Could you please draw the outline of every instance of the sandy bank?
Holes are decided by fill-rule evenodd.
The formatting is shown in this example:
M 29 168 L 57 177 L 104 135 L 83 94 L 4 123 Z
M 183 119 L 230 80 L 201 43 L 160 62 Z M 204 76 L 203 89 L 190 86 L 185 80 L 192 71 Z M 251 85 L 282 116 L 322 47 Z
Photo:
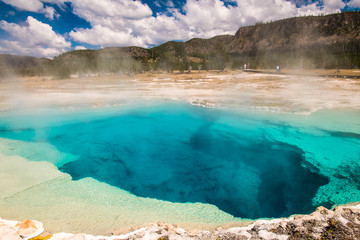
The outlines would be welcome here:
M 360 81 L 356 79 L 347 79 L 302 76 L 296 75 L 274 75 L 254 73 L 244 73 L 239 71 L 222 73 L 216 72 L 206 72 L 186 74 L 167 74 L 149 73 L 137 75 L 132 77 L 124 76 L 105 76 L 56 80 L 49 80 L 45 78 L 36 78 L 10 79 L 0 82 L 0 110 L 7 111 L 22 109 L 32 109 L 57 106 L 64 108 L 101 107 L 122 105 L 141 100 L 173 100 L 186 101 L 193 104 L 211 107 L 249 109 L 258 109 L 271 111 L 307 113 L 324 108 L 347 108 L 360 109 Z

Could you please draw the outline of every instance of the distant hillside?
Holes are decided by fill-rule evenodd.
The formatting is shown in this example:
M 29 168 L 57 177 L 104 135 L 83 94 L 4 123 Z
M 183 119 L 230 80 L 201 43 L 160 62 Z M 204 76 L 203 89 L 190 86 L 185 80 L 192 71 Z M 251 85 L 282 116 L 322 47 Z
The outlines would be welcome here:
M 152 68 L 159 68 L 169 70 L 179 70 L 181 71 L 189 69 L 190 65 L 194 69 L 224 69 L 230 59 L 225 47 L 233 40 L 234 36 L 228 35 L 222 35 L 207 39 L 194 38 L 186 42 L 168 42 L 151 49 L 152 55 L 152 59 L 155 64 L 153 64 Z
M 177 49 L 182 48 L 184 52 L 175 51 L 167 46 L 169 42 L 157 47 L 162 52 L 156 56 L 175 56 L 180 57 L 186 61 L 190 61 L 190 65 L 196 67 L 200 61 L 204 68 L 219 69 L 224 67 L 235 68 L 239 68 L 245 63 L 249 63 L 252 68 L 273 68 L 277 65 L 292 68 L 360 68 L 360 13 L 356 12 L 344 12 L 344 13 L 321 16 L 298 17 L 267 23 L 266 24 L 260 23 L 253 26 L 245 27 L 239 29 L 234 36 L 219 36 L 209 39 L 193 39 L 184 43 L 177 43 Z
M 317 17 L 312 16 L 308 17 L 304 17 L 292 18 L 264 24 L 259 24 L 249 27 L 240 28 L 235 35 L 231 43 L 226 46 L 227 53 L 240 60 L 248 57 L 254 66 L 269 67 L 269 63 L 273 62 L 279 64 L 286 66 L 302 66 L 308 68 L 356 68 L 360 67 L 360 16 L 359 12 L 345 12 L 343 13 Z
M 23 75 L 31 75 L 54 74 L 64 78 L 72 74 L 84 74 L 94 72 L 126 73 L 153 70 L 163 70 L 170 71 L 177 70 L 184 71 L 190 69 L 212 69 L 241 68 L 245 62 L 253 68 L 274 68 L 277 64 L 285 68 L 360 68 L 360 12 L 346 12 L 324 16 L 318 16 L 298 17 L 266 23 L 259 23 L 253 26 L 243 27 L 238 30 L 234 36 L 230 35 L 217 36 L 209 39 L 194 38 L 186 42 L 177 42 L 171 41 L 150 49 L 146 49 L 138 47 L 129 47 L 121 48 L 115 47 L 96 50 L 83 50 L 71 51 L 57 56 L 53 60 L 6 55 L 0 55 L 0 75 L 4 70 Z
M 79 50 L 67 52 L 56 57 L 52 62 L 52 68 L 56 75 L 62 77 L 66 77 L 73 73 L 82 74 L 90 73 L 94 72 L 99 73 L 114 72 L 112 73 L 121 72 L 125 72 L 125 73 L 142 71 L 149 55 L 149 51 L 150 50 L 138 47 L 129 47 L 119 48 L 114 47 L 97 50 Z
M 311 47 L 315 45 L 331 45 L 337 42 L 359 40 L 360 28 L 360 14 L 355 12 L 336 14 L 319 17 L 309 16 L 311 17 L 304 17 L 292 18 L 264 24 L 258 24 L 254 26 L 241 28 L 237 31 L 232 42 L 227 47 L 227 51 L 231 53 L 242 53 L 251 51 L 255 46 L 259 51 L 274 50 L 290 50 L 307 47 Z
M 42 58 L 38 58 L 26 56 L 19 56 L 4 54 L 0 54 L 0 77 L 14 74 L 21 75 L 46 75 L 51 63 L 51 59 Z

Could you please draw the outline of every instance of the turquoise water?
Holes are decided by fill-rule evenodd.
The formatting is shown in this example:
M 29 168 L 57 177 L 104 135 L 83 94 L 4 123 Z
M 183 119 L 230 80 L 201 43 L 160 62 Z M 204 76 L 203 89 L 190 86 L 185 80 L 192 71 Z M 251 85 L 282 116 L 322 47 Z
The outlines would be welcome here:
M 346 112 L 347 120 L 342 119 L 344 112 L 321 112 L 310 115 L 263 114 L 252 112 L 233 113 L 183 104 L 168 103 L 121 109 L 66 113 L 48 112 L 9 114 L 0 118 L 0 137 L 40 143 L 47 142 L 63 153 L 60 160 L 42 159 L 36 154 L 26 154 L 20 149 L 11 150 L 13 154 L 23 155 L 33 161 L 51 161 L 62 171 L 71 175 L 74 180 L 90 177 L 128 191 L 138 196 L 154 198 L 174 202 L 199 202 L 214 204 L 220 209 L 235 216 L 244 218 L 285 217 L 292 214 L 309 213 L 321 204 L 327 207 L 337 204 L 360 200 L 360 141 L 359 112 Z

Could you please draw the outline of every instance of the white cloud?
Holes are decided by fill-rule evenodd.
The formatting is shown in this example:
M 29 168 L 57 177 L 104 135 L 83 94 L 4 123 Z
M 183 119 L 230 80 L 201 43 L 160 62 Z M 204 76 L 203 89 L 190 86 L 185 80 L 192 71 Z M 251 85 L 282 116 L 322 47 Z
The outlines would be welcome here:
M 15 14 L 15 12 L 13 11 L 9 11 L 7 15 L 5 16 L 14 16 Z
M 91 29 L 76 29 L 70 32 L 70 36 L 76 41 L 84 43 L 106 46 L 126 46 L 133 45 L 146 46 L 159 44 L 169 40 L 186 40 L 196 37 L 208 38 L 216 35 L 225 34 L 234 34 L 239 27 L 253 24 L 260 21 L 265 21 L 282 19 L 294 16 L 305 15 L 316 15 L 322 13 L 326 13 L 337 12 L 346 5 L 340 0 L 323 0 L 324 5 L 321 9 L 316 3 L 308 4 L 303 4 L 299 9 L 294 2 L 283 0 L 269 0 L 265 1 L 243 0 L 230 1 L 236 4 L 226 6 L 222 0 L 188 0 L 182 9 L 185 15 L 177 9 L 170 7 L 166 13 L 159 14 L 154 18 L 149 7 L 138 0 L 134 1 L 130 0 L 118 1 L 110 0 L 98 1 L 90 5 L 90 0 L 72 0 L 72 4 L 74 9 L 74 13 L 88 21 L 92 27 Z
M 71 1 L 74 11 L 74 13 L 83 18 L 91 23 L 97 22 L 97 18 L 105 19 L 108 18 L 113 18 L 117 19 L 121 18 L 130 19 L 139 19 L 151 16 L 152 12 L 150 8 L 146 5 L 142 4 L 139 0 L 134 1 L 132 0 L 122 0 L 124 1 L 108 0 L 97 1 L 89 0 L 73 0 Z
M 231 7 L 226 7 L 222 1 L 218 0 L 205 0 L 199 1 L 193 0 L 189 0 L 184 7 L 184 11 L 186 12 L 186 15 L 178 15 L 179 19 L 188 25 L 192 31 L 194 31 L 202 35 L 204 31 L 208 31 L 217 28 L 221 28 L 225 30 L 229 28 L 229 24 L 232 25 L 230 20 L 231 20 L 234 14 L 234 8 L 230 6 Z M 236 24 L 237 20 L 233 22 Z
M 297 13 L 296 16 L 315 15 L 318 15 L 322 13 L 322 10 L 318 7 L 316 2 L 311 4 L 310 4 L 297 9 Z
M 5 3 L 10 5 L 18 9 L 18 10 L 34 12 L 39 13 L 43 13 L 48 19 L 53 20 L 55 15 L 56 18 L 60 15 L 55 11 L 54 7 L 44 6 L 43 2 L 54 4 L 58 5 L 59 7 L 63 6 L 63 5 L 66 0 L 0 0 Z
M 56 12 L 54 8 L 52 7 L 50 7 L 46 6 L 46 7 L 42 9 L 43 14 L 44 12 L 45 17 L 49 19 L 49 20 L 53 20 L 55 16 L 57 19 L 60 15 L 57 13 Z
M 137 38 L 132 35 L 130 30 L 126 31 L 113 30 L 103 26 L 96 25 L 91 29 L 76 29 L 75 31 L 71 31 L 69 35 L 77 42 L 85 42 L 92 45 L 111 46 L 129 46 L 127 45 L 143 46 L 144 44 L 141 39 Z
M 323 11 L 325 14 L 337 12 L 340 12 L 340 9 L 344 8 L 347 5 L 341 0 L 323 0 L 324 4 L 324 7 Z
M 62 53 L 63 51 L 59 51 L 59 49 L 55 48 L 48 48 L 40 46 L 34 46 L 30 48 L 28 47 L 24 47 L 22 43 L 18 41 L 13 41 L 3 40 L 1 41 L 0 42 L 0 51 L 3 53 L 21 55 L 28 56 L 43 57 L 47 57 L 51 58 Z
M 0 21 L 0 28 L 6 31 L 15 38 L 12 40 L 4 40 L 0 41 L 0 47 L 3 49 L 7 49 L 6 53 L 24 55 L 39 56 L 52 57 L 61 53 L 67 50 L 71 47 L 71 43 L 67 41 L 64 37 L 58 34 L 53 31 L 51 26 L 43 23 L 30 16 L 27 19 L 26 24 L 20 25 L 13 23 L 9 23 L 4 20 Z
M 348 7 L 349 6 L 353 8 L 360 8 L 360 0 L 352 0 L 348 3 Z
M 173 1 L 172 0 L 168 0 L 166 1 L 165 2 L 167 7 L 171 7 L 169 8 L 175 7 L 175 5 Z
M 217 0 L 212 5 L 211 11 L 208 11 L 208 2 L 200 1 L 192 1 L 186 5 L 187 15 L 180 14 L 177 9 L 171 9 L 173 16 L 169 16 L 165 13 L 154 17 L 148 6 L 136 1 L 125 1 L 120 4 L 134 4 L 138 8 L 133 8 L 136 12 L 129 11 L 125 14 L 119 10 L 116 16 L 113 10 L 120 7 L 113 5 L 110 9 L 108 5 L 102 3 L 96 6 L 88 4 L 88 0 L 75 0 L 72 2 L 75 14 L 87 20 L 91 25 L 92 29 L 76 29 L 70 32 L 70 36 L 76 41 L 91 44 L 105 46 L 130 46 L 128 45 L 147 46 L 157 44 L 170 40 L 176 39 L 180 40 L 189 39 L 193 37 L 211 37 L 219 33 L 233 33 L 235 29 L 239 26 L 236 22 L 230 22 L 227 16 L 231 10 L 225 7 L 221 1 Z M 211 23 L 208 22 L 211 17 Z M 223 29 L 218 32 L 217 29 Z
M 113 0 L 94 1 L 90 0 L 72 0 L 72 5 L 74 13 L 80 17 L 88 21 L 92 27 L 91 29 L 75 29 L 68 34 L 76 41 L 94 45 L 100 45 L 104 47 L 111 46 L 127 46 L 131 45 L 142 46 L 146 46 L 149 38 L 143 35 L 139 29 L 149 28 L 152 26 L 140 26 L 137 28 L 136 26 L 145 19 L 152 19 L 152 11 L 146 4 L 142 4 L 139 0 L 134 1 L 130 0 L 117 1 Z
M 83 46 L 77 46 L 76 45 L 75 50 L 84 50 L 87 48 Z
M 33 12 L 40 12 L 43 7 L 43 5 L 41 1 L 37 0 L 2 0 L 3 2 L 12 6 L 20 10 L 23 10 Z

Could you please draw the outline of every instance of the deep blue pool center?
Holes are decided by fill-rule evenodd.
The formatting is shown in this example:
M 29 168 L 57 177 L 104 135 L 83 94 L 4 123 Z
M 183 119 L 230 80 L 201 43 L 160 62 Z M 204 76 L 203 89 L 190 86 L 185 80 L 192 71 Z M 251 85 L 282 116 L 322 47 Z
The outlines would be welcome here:
M 166 104 L 159 106 L 153 106 L 112 113 L 106 116 L 68 120 L 61 124 L 45 124 L 41 126 L 12 129 L 3 123 L 0 137 L 38 142 L 47 142 L 53 145 L 61 152 L 77 156 L 76 160 L 57 165 L 60 170 L 71 175 L 74 180 L 90 177 L 128 191 L 138 196 L 154 198 L 174 202 L 197 202 L 213 204 L 220 209 L 237 217 L 247 218 L 284 217 L 294 214 L 309 213 L 317 207 L 312 200 L 320 187 L 329 183 L 329 178 L 321 174 L 318 168 L 306 161 L 303 150 L 297 145 L 276 140 L 276 134 L 299 134 L 291 126 L 248 117 L 243 114 L 234 114 L 182 104 Z

